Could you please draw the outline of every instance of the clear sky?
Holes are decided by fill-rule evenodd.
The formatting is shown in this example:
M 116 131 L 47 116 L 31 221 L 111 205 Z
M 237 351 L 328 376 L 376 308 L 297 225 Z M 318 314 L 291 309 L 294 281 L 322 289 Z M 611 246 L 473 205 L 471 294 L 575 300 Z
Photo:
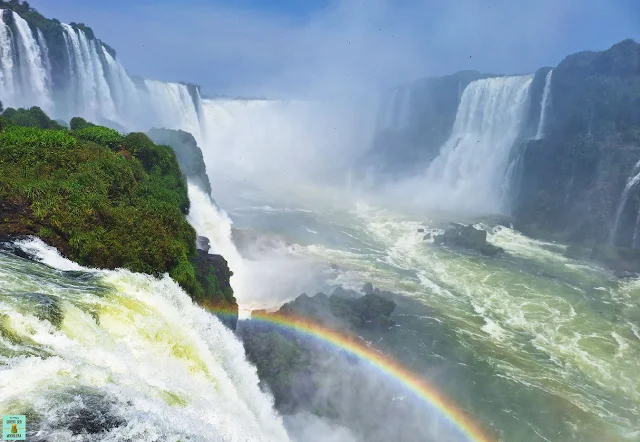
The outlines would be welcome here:
M 498 73 L 529 73 L 542 66 L 556 65 L 565 55 L 582 50 L 600 50 L 626 38 L 640 39 L 640 0 L 269 0 L 31 0 L 30 4 L 46 16 L 57 18 L 64 22 L 84 22 L 93 28 L 97 36 L 115 48 L 121 61 L 131 73 L 162 80 L 189 81 L 202 85 L 208 94 L 294 95 L 316 90 L 358 89 L 365 85 L 388 86 L 424 76 L 469 69 Z

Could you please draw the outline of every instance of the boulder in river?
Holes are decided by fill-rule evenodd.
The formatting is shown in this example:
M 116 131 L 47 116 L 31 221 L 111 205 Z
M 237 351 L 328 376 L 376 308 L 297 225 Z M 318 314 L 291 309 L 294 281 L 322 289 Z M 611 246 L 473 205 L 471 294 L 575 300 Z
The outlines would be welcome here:
M 450 247 L 458 247 L 477 251 L 487 256 L 492 256 L 504 251 L 502 248 L 493 245 L 487 241 L 487 231 L 475 228 L 473 225 L 452 224 L 451 227 L 445 230 L 444 234 L 434 236 L 434 243 L 438 245 L 442 245 Z

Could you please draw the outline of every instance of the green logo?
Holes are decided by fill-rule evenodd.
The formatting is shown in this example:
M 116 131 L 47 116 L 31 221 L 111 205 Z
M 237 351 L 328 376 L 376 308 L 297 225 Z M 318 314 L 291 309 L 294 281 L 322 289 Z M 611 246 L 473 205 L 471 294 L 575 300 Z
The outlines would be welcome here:
M 4 415 L 2 421 L 2 431 L 3 441 L 17 441 L 26 440 L 26 415 Z

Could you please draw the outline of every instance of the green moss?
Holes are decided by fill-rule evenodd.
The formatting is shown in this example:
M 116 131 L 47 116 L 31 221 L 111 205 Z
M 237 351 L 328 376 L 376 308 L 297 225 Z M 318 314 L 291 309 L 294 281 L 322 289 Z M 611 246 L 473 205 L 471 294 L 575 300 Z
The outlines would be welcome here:
M 124 137 L 110 129 L 98 126 L 74 124 L 75 130 L 49 129 L 17 126 L 21 121 L 13 119 L 0 131 L 0 202 L 18 204 L 21 212 L 8 215 L 9 221 L 0 225 L 0 234 L 16 234 L 30 232 L 59 247 L 71 258 L 84 265 L 105 268 L 123 268 L 151 274 L 169 273 L 184 289 L 194 296 L 201 296 L 203 291 L 195 276 L 190 260 L 195 254 L 196 233 L 184 218 L 189 206 L 186 182 L 181 173 L 174 154 L 169 147 L 155 145 L 144 134 L 130 134 Z

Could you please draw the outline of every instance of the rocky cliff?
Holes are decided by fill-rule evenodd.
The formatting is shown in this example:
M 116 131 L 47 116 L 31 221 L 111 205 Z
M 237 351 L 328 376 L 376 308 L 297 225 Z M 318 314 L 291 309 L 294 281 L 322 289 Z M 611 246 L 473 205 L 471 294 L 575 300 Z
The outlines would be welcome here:
M 573 241 L 609 242 L 624 246 L 637 246 L 633 239 L 637 229 L 640 206 L 640 188 L 629 182 L 638 171 L 633 168 L 640 159 L 640 45 L 627 39 L 602 52 L 583 52 L 569 56 L 553 69 L 545 135 L 541 140 L 529 140 L 521 160 L 519 192 L 515 199 L 514 214 L 519 228 L 535 233 L 551 232 L 561 239 Z M 535 77 L 540 85 L 547 72 L 541 69 Z M 624 190 L 628 183 L 632 184 L 625 195 Z M 532 115 L 541 114 L 532 109 Z

